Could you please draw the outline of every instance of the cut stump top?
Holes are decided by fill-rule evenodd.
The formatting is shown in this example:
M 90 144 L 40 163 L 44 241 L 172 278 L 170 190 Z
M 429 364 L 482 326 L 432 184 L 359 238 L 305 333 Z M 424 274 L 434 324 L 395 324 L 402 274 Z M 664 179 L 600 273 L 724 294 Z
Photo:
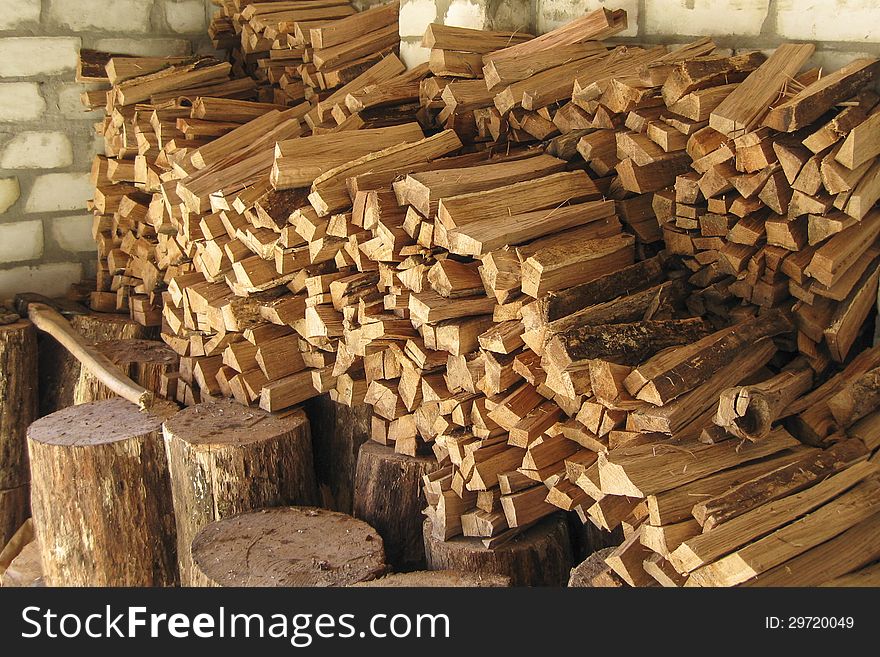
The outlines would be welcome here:
M 160 431 L 163 420 L 163 416 L 147 411 L 142 411 L 134 404 L 121 398 L 115 398 L 68 407 L 39 419 L 29 426 L 27 435 L 30 440 L 48 445 L 69 446 L 91 446 L 111 443 Z
M 300 428 L 307 420 L 304 412 L 299 410 L 282 418 L 258 408 L 247 407 L 232 399 L 223 399 L 205 402 L 186 408 L 164 423 L 166 434 L 193 445 L 243 445 L 273 439 Z

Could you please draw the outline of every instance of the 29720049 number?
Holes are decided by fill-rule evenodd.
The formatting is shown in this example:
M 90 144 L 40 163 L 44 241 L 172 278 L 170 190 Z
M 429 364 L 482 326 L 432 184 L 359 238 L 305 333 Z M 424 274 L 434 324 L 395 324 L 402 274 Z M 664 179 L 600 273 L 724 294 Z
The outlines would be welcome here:
M 765 627 L 768 629 L 853 629 L 855 625 L 854 617 L 849 616 L 842 616 L 838 617 L 830 616 L 792 616 L 785 618 L 770 616 L 765 618 Z

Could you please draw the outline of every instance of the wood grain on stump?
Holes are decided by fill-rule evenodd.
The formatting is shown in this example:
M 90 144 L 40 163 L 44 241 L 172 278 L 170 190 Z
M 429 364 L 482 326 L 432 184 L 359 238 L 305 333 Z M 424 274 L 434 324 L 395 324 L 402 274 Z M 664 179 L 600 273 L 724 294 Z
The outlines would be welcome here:
M 193 541 L 192 552 L 194 563 L 200 574 L 199 586 L 292 587 L 324 587 L 345 586 L 379 577 L 385 572 L 383 541 L 377 532 L 366 523 L 341 513 L 310 507 L 281 507 L 251 512 L 222 519 L 203 528 Z
M 372 407 L 366 404 L 350 407 L 332 401 L 326 393 L 310 399 L 304 406 L 310 421 L 318 482 L 327 499 L 323 505 L 344 513 L 351 513 L 353 509 L 354 487 L 359 447 L 370 438 L 371 428 Z
M 353 587 L 381 588 L 385 587 L 394 588 L 402 587 L 413 588 L 427 588 L 440 587 L 449 588 L 510 587 L 510 579 L 505 576 L 491 574 L 467 573 L 452 571 L 415 571 L 407 573 L 393 573 L 378 579 L 354 584 Z
M 74 391 L 82 369 L 80 362 L 53 338 L 45 334 L 39 334 L 40 415 L 46 415 L 74 404 Z M 89 343 L 94 344 L 114 340 L 139 339 L 148 339 L 159 337 L 156 327 L 143 327 L 125 315 L 93 312 L 88 314 L 70 317 L 70 323 Z
M 36 419 L 38 390 L 37 373 L 37 344 L 35 327 L 29 321 L 21 321 L 0 326 L 0 550 L 29 516 L 29 471 L 27 459 L 26 428 Z
M 566 521 L 559 515 L 553 514 L 509 541 L 493 549 L 485 548 L 480 539 L 459 537 L 444 541 L 434 538 L 430 520 L 425 520 L 423 530 L 428 566 L 430 570 L 452 570 L 484 574 L 497 574 L 509 577 L 512 586 L 564 586 L 568 580 L 571 566 L 571 552 Z
M 280 419 L 262 410 L 243 406 L 231 399 L 207 402 L 187 408 L 165 422 L 163 429 L 170 471 L 176 519 L 181 585 L 193 585 L 191 546 L 197 532 L 210 523 L 225 517 L 264 507 L 317 504 L 317 493 L 308 421 L 301 409 Z
M 388 563 L 399 571 L 425 568 L 425 552 L 422 534 L 423 510 L 426 504 L 422 491 L 422 476 L 437 470 L 439 466 L 435 458 L 426 456 L 412 457 L 395 453 L 394 449 L 369 441 L 360 447 L 357 467 L 354 498 L 354 516 L 366 521 L 378 531 L 383 538 Z
M 180 357 L 162 341 L 133 339 L 131 340 L 113 340 L 101 342 L 96 345 L 97 349 L 106 356 L 133 380 L 146 389 L 158 394 L 161 374 L 177 370 Z M 79 404 L 113 398 L 117 396 L 85 368 L 80 368 L 79 377 L 74 388 L 73 404 Z
M 122 398 L 71 407 L 37 420 L 27 431 L 32 477 L 32 509 L 35 531 L 40 540 L 42 561 L 47 584 L 51 586 L 164 586 L 176 584 L 177 578 L 174 519 L 168 470 L 161 429 L 164 417 L 142 411 Z

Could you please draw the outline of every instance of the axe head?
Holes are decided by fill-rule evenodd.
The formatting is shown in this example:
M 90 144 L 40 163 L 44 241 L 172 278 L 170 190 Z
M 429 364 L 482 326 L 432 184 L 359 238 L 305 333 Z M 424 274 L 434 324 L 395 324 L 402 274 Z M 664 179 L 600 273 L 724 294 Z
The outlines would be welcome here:
M 71 316 L 88 314 L 88 309 L 74 301 L 66 299 L 53 299 L 37 293 L 19 293 L 14 298 L 14 304 L 16 312 L 23 317 L 28 317 L 28 307 L 33 303 L 39 303 L 44 304 L 52 308 L 64 316 Z

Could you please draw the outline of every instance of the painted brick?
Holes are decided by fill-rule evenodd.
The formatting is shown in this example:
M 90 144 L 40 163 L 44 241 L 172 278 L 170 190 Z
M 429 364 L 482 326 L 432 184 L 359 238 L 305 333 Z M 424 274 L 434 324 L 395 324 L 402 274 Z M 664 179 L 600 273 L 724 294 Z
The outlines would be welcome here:
M 20 292 L 37 292 L 49 296 L 61 296 L 65 294 L 71 284 L 78 282 L 82 279 L 83 271 L 83 264 L 74 262 L 44 264 L 34 267 L 17 267 L 0 272 L 0 297 L 11 297 Z
M 153 4 L 151 0 L 114 0 L 110 2 L 103 0 L 50 0 L 48 13 L 50 21 L 57 26 L 77 31 L 100 30 L 100 31 L 144 33 L 150 30 L 150 15 Z
M 828 41 L 880 41 L 880 4 L 875 0 L 837 0 L 833 2 L 810 0 L 777 0 L 777 31 L 781 37 L 793 39 Z
M 401 5 L 399 17 L 399 34 L 403 37 L 422 37 L 428 25 L 433 22 L 437 22 L 438 14 L 437 4 L 435 0 L 405 0 Z
M 43 228 L 41 220 L 34 220 L 0 224 L 0 263 L 20 262 L 39 259 L 43 253 Z
M 41 0 L 4 0 L 2 10 L 0 13 L 0 30 L 9 30 L 14 29 L 25 23 L 39 21 L 41 12 Z
M 185 34 L 194 34 L 206 32 L 206 19 L 205 4 L 200 0 L 164 0 L 163 9 L 166 22 L 173 32 Z
M 29 131 L 19 133 L 9 142 L 4 146 L 0 158 L 0 168 L 9 169 L 43 169 L 62 168 L 73 164 L 73 149 L 70 141 L 64 133 L 47 131 Z
M 645 4 L 646 30 L 648 34 L 669 35 L 691 35 L 696 36 L 719 35 L 754 36 L 759 34 L 768 15 L 770 0 L 738 0 L 734 3 L 727 0 L 651 0 Z
M 192 51 L 191 43 L 184 39 L 161 39 L 151 38 L 147 39 L 111 37 L 97 40 L 95 48 L 103 51 L 140 56 L 187 55 Z
M 420 46 L 420 41 L 401 41 L 400 52 L 400 56 L 403 63 L 410 69 L 415 67 L 429 60 L 430 50 Z
M 443 20 L 444 24 L 453 26 L 476 29 L 488 29 L 488 4 L 487 0 L 453 0 L 450 4 Z
M 490 27 L 494 30 L 503 30 L 528 32 L 532 31 L 531 21 L 532 11 L 531 5 L 534 3 L 523 0 L 512 1 L 490 4 Z
M 638 32 L 639 0 L 537 0 L 537 28 L 539 33 L 544 33 L 557 28 L 596 9 L 605 8 L 610 10 L 623 9 L 627 12 L 628 28 L 617 35 L 623 37 L 636 36 Z
M 0 214 L 4 213 L 12 207 L 16 203 L 20 196 L 20 189 L 19 182 L 17 177 L 0 178 Z
M 75 70 L 81 39 L 72 37 L 12 37 L 0 39 L 0 77 L 24 77 L 42 75 L 52 75 Z
M 25 212 L 31 213 L 42 212 L 51 212 L 84 209 L 87 201 L 92 197 L 93 193 L 88 173 L 57 173 L 42 175 L 36 178 L 28 196 L 25 207 Z
M 0 121 L 27 121 L 40 119 L 46 108 L 46 104 L 41 94 L 38 83 L 30 82 L 9 82 L 0 84 Z
M 92 233 L 92 215 L 76 215 L 72 216 L 57 217 L 47 220 L 48 235 L 61 249 L 70 252 L 93 252 L 96 248 Z

